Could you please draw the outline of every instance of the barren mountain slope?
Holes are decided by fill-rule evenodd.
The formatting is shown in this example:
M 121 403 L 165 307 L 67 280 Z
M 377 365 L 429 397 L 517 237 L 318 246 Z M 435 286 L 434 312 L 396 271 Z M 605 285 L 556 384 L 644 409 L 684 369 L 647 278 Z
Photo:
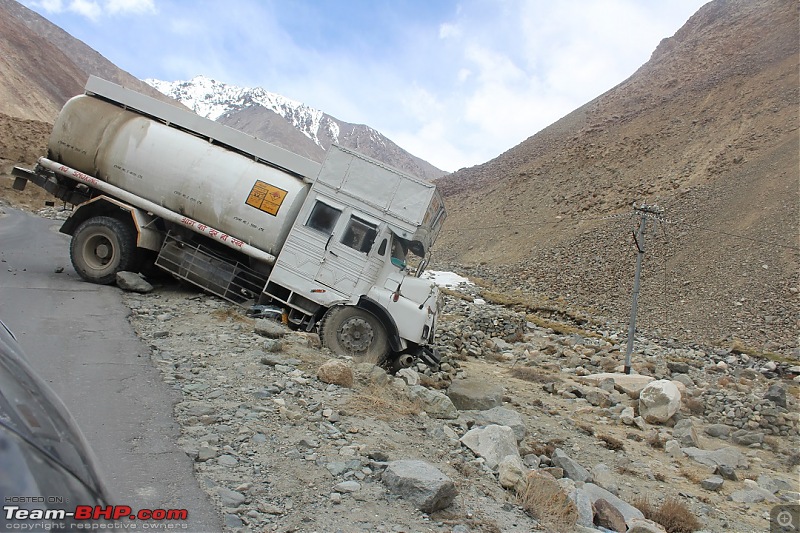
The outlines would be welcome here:
M 11 115 L 42 120 L 53 120 L 63 104 L 71 97 L 80 94 L 89 75 L 95 75 L 175 105 L 175 100 L 166 97 L 145 83 L 119 68 L 90 47 L 39 15 L 13 0 L 0 0 L 0 55 L 9 59 L 8 65 L 0 61 L 0 69 L 9 69 L 1 73 L 3 80 L 0 84 L 0 111 Z M 24 87 L 26 94 L 20 99 L 20 87 Z
M 636 252 L 632 235 L 639 221 L 630 217 L 632 202 L 656 202 L 666 209 L 663 223 L 651 227 L 646 240 L 639 326 L 666 335 L 726 344 L 737 338 L 764 350 L 788 350 L 796 345 L 798 306 L 798 5 L 788 0 L 716 0 L 701 8 L 674 37 L 662 41 L 650 60 L 629 79 L 494 160 L 440 179 L 451 215 L 437 248 L 439 262 L 472 264 L 474 274 L 499 279 L 498 286 L 542 297 L 559 298 L 577 307 L 592 309 L 618 325 L 627 322 Z
M 21 118 L 52 121 L 68 97 L 80 93 L 86 75 L 64 55 L 58 48 L 34 34 L 20 24 L 17 18 L 9 15 L 5 0 L 0 0 L 0 54 L 4 58 L 0 63 L 0 112 Z

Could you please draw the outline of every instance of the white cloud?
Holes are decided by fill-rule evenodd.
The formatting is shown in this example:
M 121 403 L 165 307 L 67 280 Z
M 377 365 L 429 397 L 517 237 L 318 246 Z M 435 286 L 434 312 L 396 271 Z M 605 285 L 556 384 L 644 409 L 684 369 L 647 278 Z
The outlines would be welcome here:
M 63 5 L 61 0 L 42 0 L 33 4 L 34 7 L 38 6 L 45 10 L 46 12 L 51 13 L 57 13 L 63 11 Z
M 85 17 L 93 21 L 98 21 L 102 13 L 102 9 L 95 1 L 87 0 L 72 0 L 67 8 L 69 10 Z
M 448 23 L 444 23 L 439 26 L 439 39 L 446 39 L 454 37 L 458 37 L 462 34 L 461 30 L 458 25 Z
M 106 15 L 148 14 L 156 12 L 154 0 L 104 0 L 100 3 L 94 0 L 70 0 L 66 3 L 61 0 L 39 0 L 31 3 L 32 7 L 39 7 L 48 13 L 57 13 L 72 12 L 96 22 Z
M 154 0 L 107 0 L 105 7 L 109 14 L 142 14 L 155 13 L 156 11 L 154 3 Z

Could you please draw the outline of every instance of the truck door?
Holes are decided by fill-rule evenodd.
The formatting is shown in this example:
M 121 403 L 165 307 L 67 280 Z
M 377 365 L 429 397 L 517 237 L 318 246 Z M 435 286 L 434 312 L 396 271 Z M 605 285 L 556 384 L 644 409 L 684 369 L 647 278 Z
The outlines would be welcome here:
M 333 233 L 329 237 L 325 248 L 320 266 L 315 279 L 339 292 L 349 296 L 357 292 L 357 285 L 364 284 L 371 285 L 377 277 L 380 265 L 370 259 L 370 253 L 374 246 L 378 235 L 378 223 L 370 218 L 354 212 L 347 207 L 339 218 Z

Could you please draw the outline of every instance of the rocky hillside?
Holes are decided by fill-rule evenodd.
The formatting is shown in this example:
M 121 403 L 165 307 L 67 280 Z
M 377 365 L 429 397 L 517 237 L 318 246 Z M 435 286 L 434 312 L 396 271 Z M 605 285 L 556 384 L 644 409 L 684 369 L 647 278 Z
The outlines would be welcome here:
M 665 210 L 659 220 L 649 220 L 639 311 L 639 328 L 663 336 L 730 345 L 738 340 L 755 349 L 788 353 L 798 345 L 798 214 L 800 210 L 798 147 L 798 4 L 789 0 L 714 0 L 698 11 L 674 36 L 663 40 L 647 62 L 629 79 L 493 160 L 441 179 L 450 215 L 435 252 L 441 265 L 462 264 L 474 276 L 493 281 L 495 289 L 515 294 L 515 299 L 534 306 L 569 308 L 600 316 L 624 329 L 630 311 L 636 250 L 632 234 L 640 224 L 631 207 L 634 202 L 656 203 Z
M 71 97 L 81 93 L 89 75 L 95 75 L 165 101 L 174 102 L 135 77 L 120 69 L 97 52 L 47 20 L 13 0 L 0 0 L 0 54 L 4 59 L 0 64 L 0 113 L 15 117 L 52 122 L 65 102 Z
M 437 343 L 446 356 L 439 372 L 420 364 L 390 377 L 379 367 L 334 356 L 320 348 L 317 335 L 288 331 L 278 322 L 251 319 L 227 302 L 170 287 L 125 296 L 135 330 L 151 348 L 152 363 L 182 396 L 174 411 L 181 428 L 180 446 L 195 462 L 195 473 L 229 531 L 463 532 L 617 532 L 768 531 L 770 509 L 798 499 L 796 387 L 788 379 L 800 369 L 723 350 L 716 352 L 644 339 L 633 366 L 640 375 L 603 374 L 622 363 L 620 340 L 593 334 L 558 334 L 502 307 L 468 302 L 476 289 L 465 285 L 448 298 Z

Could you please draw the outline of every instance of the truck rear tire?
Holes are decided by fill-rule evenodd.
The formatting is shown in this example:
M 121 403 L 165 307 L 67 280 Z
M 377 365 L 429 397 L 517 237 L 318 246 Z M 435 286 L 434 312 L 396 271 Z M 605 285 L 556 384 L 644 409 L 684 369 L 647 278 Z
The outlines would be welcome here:
M 73 234 L 70 249 L 71 260 L 76 271 L 84 280 L 98 284 L 110 284 L 115 281 L 117 272 L 133 270 L 137 270 L 138 250 L 136 246 L 136 232 L 132 226 L 114 218 L 103 216 L 97 216 L 88 219 L 79 225 Z
M 320 335 L 323 345 L 335 353 L 342 355 L 350 355 L 360 362 L 370 362 L 377 365 L 383 364 L 387 360 L 390 350 L 387 332 L 380 320 L 368 311 L 352 306 L 337 306 L 328 310 L 323 319 L 320 326 Z

